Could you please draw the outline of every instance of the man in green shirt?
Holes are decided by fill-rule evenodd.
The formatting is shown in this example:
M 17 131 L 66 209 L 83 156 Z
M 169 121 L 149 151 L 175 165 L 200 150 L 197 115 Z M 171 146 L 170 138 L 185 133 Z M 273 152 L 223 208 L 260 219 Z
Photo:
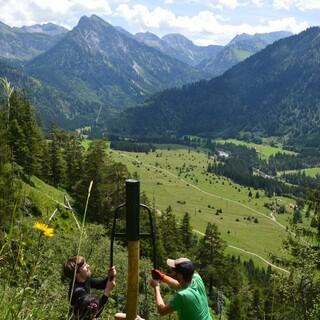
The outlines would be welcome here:
M 194 267 L 192 262 L 186 258 L 180 258 L 175 260 L 169 259 L 167 261 L 168 266 L 172 268 L 173 272 L 172 277 L 166 275 L 158 270 L 152 270 L 152 274 L 153 280 L 151 280 L 150 284 L 154 289 L 156 302 L 159 314 L 162 315 L 166 315 L 171 313 L 177 311 L 180 320 L 212 320 L 209 310 L 205 287 L 203 282 L 199 274 L 194 272 Z M 178 290 L 168 304 L 165 304 L 161 295 L 160 288 L 160 281 L 164 282 L 170 286 L 170 287 L 178 289 Z

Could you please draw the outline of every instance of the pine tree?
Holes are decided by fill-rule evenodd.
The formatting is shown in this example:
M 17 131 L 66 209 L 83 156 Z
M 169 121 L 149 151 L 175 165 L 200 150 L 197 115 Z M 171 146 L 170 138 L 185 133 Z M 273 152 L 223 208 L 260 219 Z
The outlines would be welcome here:
M 83 212 L 87 197 L 88 187 L 91 181 L 93 181 L 90 200 L 88 206 L 88 210 L 87 215 L 89 220 L 104 223 L 109 220 L 110 211 L 111 209 L 108 205 L 114 195 L 114 189 L 110 188 L 108 190 L 108 182 L 106 177 L 108 173 L 107 166 L 108 160 L 106 154 L 106 142 L 103 140 L 96 140 L 91 143 L 85 157 L 83 171 L 81 180 L 75 185 L 75 197 L 80 206 L 79 209 Z
M 60 146 L 60 145 L 54 130 L 50 132 L 51 139 L 49 145 L 50 167 L 50 179 L 52 184 L 57 187 L 63 185 L 65 181 L 65 174 L 66 166 Z
M 312 227 L 317 229 L 317 236 L 320 241 L 320 187 L 319 187 L 315 190 L 313 190 L 309 189 L 307 198 L 308 208 L 309 211 L 313 211 L 314 217 L 313 215 L 312 223 Z
M 200 240 L 197 251 L 197 261 L 199 265 L 199 268 L 202 273 L 207 281 L 209 290 L 209 293 L 211 293 L 214 285 L 218 287 L 222 286 L 222 278 L 218 275 L 223 272 L 225 261 L 223 254 L 224 250 L 226 246 L 224 241 L 220 238 L 220 234 L 216 225 L 208 222 L 204 237 Z
M 76 183 L 81 180 L 83 172 L 83 167 L 84 157 L 83 155 L 84 151 L 80 140 L 72 136 L 71 136 L 66 143 L 65 148 L 66 175 L 66 186 L 72 195 L 73 194 Z
M 12 156 L 14 161 L 24 168 L 24 172 L 28 175 L 41 175 L 41 160 L 43 141 L 42 133 L 36 121 L 34 111 L 29 101 L 26 96 L 25 92 L 13 92 L 10 97 L 10 103 L 9 124 L 8 128 L 9 132 L 9 140 Z
M 181 241 L 184 252 L 187 253 L 189 252 L 193 244 L 193 239 L 192 228 L 190 222 L 190 216 L 188 212 L 186 212 L 181 220 L 180 232 L 181 236 Z
M 301 211 L 297 208 L 295 208 L 293 214 L 293 223 L 295 224 L 302 223 L 302 216 Z
M 16 177 L 15 171 L 14 164 L 11 157 L 11 150 L 9 141 L 8 106 L 10 96 L 9 97 L 7 96 L 8 92 L 6 90 L 5 93 L 6 97 L 4 105 L 0 106 L 0 228 L 3 229 L 8 227 L 11 219 L 11 217 L 14 212 L 14 208 L 18 201 L 18 197 L 21 187 L 20 183 Z M 11 87 L 6 87 L 12 95 Z M 0 78 L 1 82 L 4 81 Z M 4 93 L 1 90 L 0 93 Z
M 175 215 L 173 213 L 172 208 L 170 205 L 161 215 L 159 227 L 163 245 L 165 252 L 167 257 L 174 257 L 178 256 L 181 251 L 181 239 Z
M 228 314 L 228 319 L 231 320 L 245 320 L 246 318 L 245 312 L 243 306 L 241 297 L 238 295 L 237 294 L 231 302 L 230 307 Z

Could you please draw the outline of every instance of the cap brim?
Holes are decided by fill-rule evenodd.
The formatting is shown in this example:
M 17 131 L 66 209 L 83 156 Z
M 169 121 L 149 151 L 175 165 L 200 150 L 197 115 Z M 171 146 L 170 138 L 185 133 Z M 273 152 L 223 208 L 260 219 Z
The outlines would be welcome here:
M 172 268 L 175 268 L 175 260 L 171 259 L 167 259 L 167 265 Z

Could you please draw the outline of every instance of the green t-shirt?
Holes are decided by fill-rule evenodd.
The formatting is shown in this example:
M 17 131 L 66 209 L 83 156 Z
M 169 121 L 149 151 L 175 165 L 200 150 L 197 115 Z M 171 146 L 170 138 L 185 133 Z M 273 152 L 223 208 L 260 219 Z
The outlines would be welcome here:
M 199 274 L 195 273 L 193 276 L 191 284 L 184 288 L 178 291 L 174 296 L 169 303 L 172 310 L 177 311 L 180 320 L 212 320 L 209 310 L 208 306 L 208 302 L 205 288 L 204 284 Z

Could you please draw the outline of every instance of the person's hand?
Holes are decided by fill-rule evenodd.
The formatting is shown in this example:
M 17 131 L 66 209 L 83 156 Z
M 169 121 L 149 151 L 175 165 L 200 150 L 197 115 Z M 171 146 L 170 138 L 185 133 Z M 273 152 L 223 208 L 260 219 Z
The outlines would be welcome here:
M 108 271 L 108 278 L 113 279 L 116 275 L 116 270 L 115 266 L 112 266 Z
M 151 271 L 152 275 L 152 279 L 157 280 L 163 281 L 162 280 L 164 279 L 165 275 L 165 274 L 161 272 L 161 271 L 157 269 L 154 269 Z
M 160 287 L 160 283 L 159 280 L 152 279 L 151 281 L 150 279 L 150 286 L 153 288 Z
M 111 281 L 111 279 L 107 281 L 106 286 L 104 292 L 105 295 L 108 296 L 109 296 L 109 295 L 116 285 L 115 279 L 114 277 Z

